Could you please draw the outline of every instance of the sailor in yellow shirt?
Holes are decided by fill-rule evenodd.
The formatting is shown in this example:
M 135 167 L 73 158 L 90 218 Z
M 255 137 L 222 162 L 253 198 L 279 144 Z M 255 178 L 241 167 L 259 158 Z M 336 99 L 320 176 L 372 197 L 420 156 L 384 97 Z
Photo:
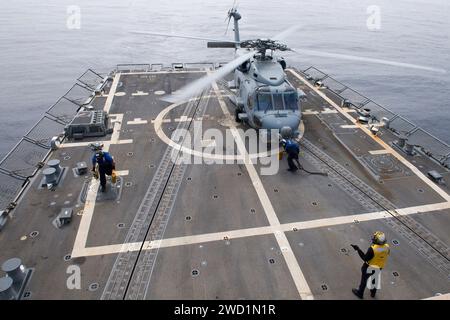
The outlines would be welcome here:
M 370 246 L 365 254 L 357 245 L 351 245 L 358 253 L 361 258 L 364 262 L 363 266 L 361 268 L 362 275 L 361 276 L 361 281 L 358 289 L 352 289 L 352 291 L 358 298 L 363 299 L 364 293 L 365 288 L 368 280 L 375 272 L 374 270 L 368 273 L 368 268 L 381 270 L 385 267 L 390 251 L 389 245 L 386 242 L 386 237 L 384 233 L 380 231 L 378 231 L 373 234 L 372 241 L 372 245 Z M 377 290 L 377 285 L 373 282 L 375 282 L 375 275 L 372 279 L 371 297 L 374 298 Z

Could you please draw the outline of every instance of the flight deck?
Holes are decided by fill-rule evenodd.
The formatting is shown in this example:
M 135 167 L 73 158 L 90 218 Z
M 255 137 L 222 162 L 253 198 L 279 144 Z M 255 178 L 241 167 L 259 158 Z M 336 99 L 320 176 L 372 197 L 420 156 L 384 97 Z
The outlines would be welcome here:
M 93 93 L 90 110 L 106 111 L 113 131 L 105 136 L 62 141 L 60 145 L 49 153 L 17 200 L 0 235 L 0 263 L 16 256 L 30 272 L 17 299 L 356 299 L 351 290 L 359 284 L 362 261 L 349 244 L 357 244 L 365 251 L 370 244 L 370 236 L 377 230 L 385 231 L 391 250 L 390 260 L 381 275 L 381 286 L 376 299 L 423 299 L 450 293 L 450 173 L 447 162 L 440 163 L 424 150 L 405 151 L 399 139 L 402 135 L 385 125 L 372 126 L 360 120 L 359 103 L 373 113 L 376 108 L 367 101 L 357 101 L 355 97 L 344 98 L 325 81 L 318 82 L 317 69 L 298 70 L 290 67 L 285 70 L 289 82 L 305 93 L 302 103 L 302 136 L 300 140 L 300 161 L 306 170 L 324 172 L 328 175 L 312 175 L 303 171 L 289 172 L 286 160 L 282 159 L 275 175 L 262 174 L 265 165 L 258 161 L 242 161 L 244 156 L 251 154 L 249 143 L 237 133 L 247 125 L 235 121 L 234 107 L 229 98 L 233 91 L 220 82 L 187 101 L 172 103 L 161 100 L 162 95 L 169 94 L 212 71 L 208 69 L 179 66 L 154 70 L 119 67 L 103 79 L 101 89 Z M 178 159 L 187 154 L 195 158 L 195 150 L 180 147 L 186 136 L 194 136 L 200 122 L 202 130 L 213 129 L 227 138 L 225 145 L 234 147 L 235 153 L 224 155 L 217 149 L 195 163 L 174 163 L 173 158 Z M 99 182 L 90 174 L 92 152 L 88 145 L 99 140 L 114 158 L 119 179 L 115 185 L 108 182 L 106 194 L 99 191 Z M 59 160 L 62 171 L 59 183 L 52 188 L 43 187 L 43 171 L 50 160 Z M 73 210 L 71 221 L 59 227 L 53 222 L 65 207 Z M 202 137 L 201 145 L 212 149 L 216 144 L 214 137 Z M 435 170 L 447 184 L 433 181 L 428 173 Z M 76 169 L 80 162 L 87 163 L 88 173 L 79 174 Z M 58 114 L 56 119 L 65 125 L 69 116 Z M 71 277 L 80 268 L 80 286 Z M 410 140 L 419 145 L 420 136 L 412 134 Z M 6 164 L 2 163 L 3 175 L 8 178 Z

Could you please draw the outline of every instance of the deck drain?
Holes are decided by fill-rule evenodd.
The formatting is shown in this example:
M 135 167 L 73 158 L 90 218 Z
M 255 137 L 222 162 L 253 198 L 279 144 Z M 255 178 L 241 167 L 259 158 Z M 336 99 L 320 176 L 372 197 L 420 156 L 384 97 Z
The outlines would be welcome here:
M 355 219 L 354 222 L 355 224 L 359 224 L 359 220 Z
M 421 189 L 416 190 L 420 193 L 424 193 L 424 191 L 425 190 Z
M 190 221 L 192 219 L 191 216 L 186 216 L 185 219 L 186 221 Z
M 241 176 L 243 174 L 240 172 L 236 174 L 239 176 Z
M 298 228 L 294 227 L 292 230 L 295 232 L 298 231 Z
M 154 168 L 156 166 L 152 164 L 148 166 L 151 168 Z
M 392 243 L 397 246 L 398 244 L 399 246 L 399 241 L 395 239 L 394 240 L 393 238 Z
M 218 195 L 214 195 L 213 198 L 216 199 L 218 198 Z
M 71 260 L 71 256 L 72 255 L 68 254 L 64 256 L 64 261 L 68 261 Z
M 344 248 L 341 248 L 340 251 L 345 254 L 348 253 L 348 249 Z
M 132 186 L 132 182 L 126 182 L 125 185 L 127 187 L 131 187 Z
M 270 260 L 269 258 L 269 263 L 272 264 L 276 263 L 275 262 L 275 261 L 272 257 Z
M 131 157 L 132 156 L 135 154 L 132 152 L 128 152 L 127 155 Z
M 332 187 L 332 184 L 328 184 L 328 187 Z
M 29 298 L 31 296 L 31 292 L 29 291 L 28 291 L 23 294 L 23 298 Z
M 191 273 L 193 277 L 197 277 L 199 275 L 199 271 L 195 269 L 194 270 L 193 269 Z
M 399 277 L 399 273 L 397 271 L 393 271 L 395 272 L 392 272 L 393 276 L 395 277 Z
M 77 213 L 78 216 L 82 216 L 83 214 L 83 210 L 79 210 Z
M 190 177 L 188 177 L 187 180 L 190 181 L 193 179 Z
M 117 226 L 117 228 L 121 229 L 125 227 L 125 223 L 118 223 Z
M 97 283 L 91 283 L 89 286 L 89 291 L 95 291 L 99 288 L 99 284 Z
M 250 213 L 254 214 L 256 211 L 254 208 L 251 208 L 250 211 Z
M 313 207 L 314 206 L 317 206 L 319 204 L 316 202 L 312 202 Z
M 326 284 L 322 284 L 321 287 L 322 290 L 324 291 L 328 291 L 328 286 Z
M 173 129 L 173 127 L 169 127 L 168 130 L 172 131 Z
M 62 159 L 66 160 L 70 160 L 72 158 L 70 156 L 66 156 Z
M 274 189 L 274 192 L 277 193 L 278 191 L 278 189 Z
M 30 237 L 34 238 L 38 236 L 39 234 L 39 232 L 37 231 L 33 231 L 30 233 Z

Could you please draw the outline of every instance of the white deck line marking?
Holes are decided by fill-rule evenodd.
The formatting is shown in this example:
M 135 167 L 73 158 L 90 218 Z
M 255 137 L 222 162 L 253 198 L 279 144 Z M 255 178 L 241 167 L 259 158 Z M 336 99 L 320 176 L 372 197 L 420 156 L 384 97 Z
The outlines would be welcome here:
M 380 138 L 372 134 L 369 129 L 358 123 L 356 119 L 355 119 L 346 112 L 323 93 L 312 85 L 305 79 L 292 69 L 286 69 L 290 72 L 305 84 L 311 88 L 325 100 L 333 106 L 343 115 L 349 120 L 356 125 L 362 130 L 370 137 L 377 142 L 386 150 L 390 153 L 398 160 L 416 174 L 416 176 L 420 179 L 447 201 L 450 201 L 450 195 L 434 183 L 427 177 L 416 167 L 397 152 Z
M 135 118 L 135 119 L 131 121 L 127 121 L 127 125 L 134 125 L 147 124 L 148 122 L 147 120 L 143 120 L 140 118 Z
M 126 139 L 122 140 L 118 140 L 113 143 L 110 141 L 96 141 L 94 142 L 98 142 L 104 145 L 104 147 L 108 147 L 108 149 L 111 144 L 129 144 L 133 143 L 133 139 Z M 86 147 L 90 145 L 93 141 L 89 142 L 85 142 L 71 143 L 65 143 L 61 145 L 60 144 L 60 148 L 64 148 L 79 147 L 84 146 Z
M 80 224 L 78 228 L 77 233 L 71 255 L 73 257 L 82 256 L 82 252 L 86 247 L 90 225 L 92 221 L 98 190 L 99 185 L 99 181 L 94 178 L 92 178 L 88 186 L 88 190 L 85 203 L 83 210 L 83 214 L 81 218 Z M 115 117 L 113 133 L 111 137 L 111 140 L 104 144 L 103 150 L 108 151 L 111 144 L 116 144 L 120 142 L 119 137 L 123 118 L 123 114 L 111 114 L 112 117 Z M 106 102 L 105 107 L 106 109 Z
M 211 147 L 215 147 L 216 145 L 216 140 L 210 139 L 203 140 L 202 138 L 201 142 L 201 146 L 204 148 Z
M 132 93 L 132 96 L 146 96 L 150 94 L 148 92 L 138 91 L 134 93 Z
M 179 118 L 177 118 L 173 121 L 178 122 L 189 122 L 193 119 L 192 118 L 188 118 L 188 117 L 184 115 Z
M 109 113 L 117 88 L 120 78 L 121 74 L 119 73 L 118 72 L 115 76 L 109 92 L 108 95 L 108 97 L 105 103 L 104 109 L 103 110 L 108 113 Z
M 450 300 L 450 293 L 446 293 L 448 294 L 443 294 L 427 298 L 421 300 Z
M 358 128 L 358 126 L 353 124 L 354 125 L 342 125 L 339 127 L 344 128 L 348 128 L 349 129 L 354 128 Z
M 294 254 L 285 233 L 281 232 L 275 232 L 275 237 L 282 252 L 289 270 L 293 279 L 299 294 L 302 299 L 314 299 L 312 293 Z M 244 161 L 245 166 L 263 208 L 270 225 L 271 226 L 279 226 L 280 223 L 260 178 L 252 162 L 250 161 Z M 247 160 L 249 157 L 245 145 L 234 124 L 235 123 L 231 123 L 230 130 L 233 136 L 240 154 Z M 219 104 L 225 116 L 231 116 L 224 102 L 216 82 L 212 82 L 212 87 L 216 93 Z
M 313 229 L 352 223 L 356 220 L 362 222 L 384 219 L 393 217 L 388 212 L 384 211 L 374 212 L 352 215 L 288 223 L 278 226 L 270 226 L 242 229 L 213 233 L 162 239 L 156 242 L 152 242 L 146 241 L 143 248 L 148 251 L 157 247 L 162 248 L 189 245 L 223 240 L 227 236 L 230 240 L 240 238 L 266 235 L 278 232 L 287 232 L 291 231 L 295 228 L 299 230 Z M 85 248 L 80 252 L 80 256 L 91 256 L 109 254 L 113 254 L 126 251 L 140 250 L 140 241 L 139 243 L 119 244 Z M 403 215 L 410 215 L 419 213 L 425 214 L 441 210 L 450 209 L 450 202 L 438 203 L 397 209 L 397 211 Z
M 368 152 L 372 155 L 376 155 L 387 154 L 391 153 L 387 150 L 384 149 L 380 150 L 371 150 Z

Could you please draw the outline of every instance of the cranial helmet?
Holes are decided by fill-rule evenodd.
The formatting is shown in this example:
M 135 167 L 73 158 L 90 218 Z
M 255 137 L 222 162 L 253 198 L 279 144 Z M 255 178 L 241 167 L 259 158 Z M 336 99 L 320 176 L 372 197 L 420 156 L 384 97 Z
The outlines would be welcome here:
M 376 231 L 373 235 L 372 240 L 373 243 L 380 245 L 382 245 L 386 243 L 386 237 L 384 233 L 380 231 Z
M 97 142 L 93 143 L 90 145 L 92 150 L 95 151 L 101 151 L 103 147 L 103 144 L 99 143 L 100 142 Z

